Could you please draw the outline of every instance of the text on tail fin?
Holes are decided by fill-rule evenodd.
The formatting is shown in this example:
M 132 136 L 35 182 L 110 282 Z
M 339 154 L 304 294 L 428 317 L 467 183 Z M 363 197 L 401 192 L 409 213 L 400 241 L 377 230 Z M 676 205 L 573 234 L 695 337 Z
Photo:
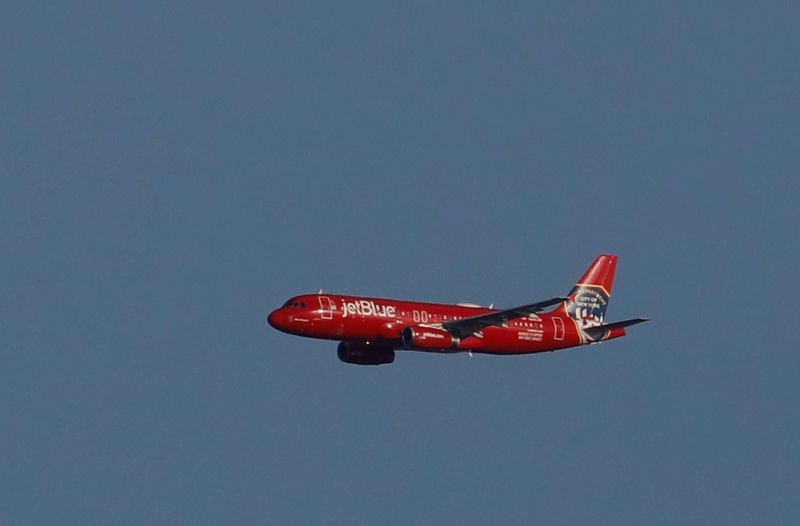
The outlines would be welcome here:
M 611 294 L 618 257 L 606 254 L 598 256 L 571 291 L 565 306 L 567 313 L 572 319 L 576 320 L 581 328 L 595 327 L 603 324 L 606 317 L 606 313 Z

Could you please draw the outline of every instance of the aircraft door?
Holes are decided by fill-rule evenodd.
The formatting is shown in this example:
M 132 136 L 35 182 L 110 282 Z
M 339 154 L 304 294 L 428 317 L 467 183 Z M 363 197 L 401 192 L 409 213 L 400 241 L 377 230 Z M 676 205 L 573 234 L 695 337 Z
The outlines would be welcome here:
M 325 296 L 319 296 L 318 298 L 320 305 L 321 319 L 326 320 L 331 320 L 333 317 L 333 304 L 330 298 Z
M 560 341 L 564 339 L 565 331 L 564 322 L 562 318 L 558 317 L 553 317 L 552 319 L 554 327 L 554 339 Z

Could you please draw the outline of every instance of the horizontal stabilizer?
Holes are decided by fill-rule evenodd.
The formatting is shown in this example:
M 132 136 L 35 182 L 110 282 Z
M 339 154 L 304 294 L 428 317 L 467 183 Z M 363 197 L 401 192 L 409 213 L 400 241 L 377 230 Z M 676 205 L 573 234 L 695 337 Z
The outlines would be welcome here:
M 591 339 L 599 339 L 604 335 L 606 331 L 610 331 L 614 329 L 622 328 L 648 321 L 651 318 L 634 318 L 628 320 L 620 321 L 593 327 L 585 328 L 584 331 Z

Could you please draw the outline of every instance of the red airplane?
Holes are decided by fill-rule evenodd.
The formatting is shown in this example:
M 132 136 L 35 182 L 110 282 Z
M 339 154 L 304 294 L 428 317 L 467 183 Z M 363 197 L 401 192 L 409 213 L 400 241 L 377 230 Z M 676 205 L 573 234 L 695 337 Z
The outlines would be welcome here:
M 494 309 L 472 304 L 449 305 L 319 293 L 293 297 L 268 316 L 268 323 L 275 328 L 290 334 L 322 339 L 339 340 L 338 356 L 343 362 L 362 365 L 376 365 L 393 363 L 396 349 L 444 353 L 464 352 L 509 355 L 537 353 L 596 343 L 625 335 L 625 327 L 644 322 L 649 318 L 637 318 L 605 324 L 605 316 L 612 289 L 617 260 L 616 255 L 599 255 L 568 295 L 508 309 Z M 544 308 L 556 306 L 552 311 L 544 313 Z

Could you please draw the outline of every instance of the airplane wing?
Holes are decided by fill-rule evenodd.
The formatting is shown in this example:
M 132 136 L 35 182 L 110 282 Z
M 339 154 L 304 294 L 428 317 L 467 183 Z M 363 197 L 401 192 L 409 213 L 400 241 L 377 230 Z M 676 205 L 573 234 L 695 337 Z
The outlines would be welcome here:
M 521 317 L 540 312 L 544 308 L 560 303 L 568 299 L 564 297 L 558 297 L 531 304 L 519 306 L 509 309 L 500 310 L 485 314 L 451 321 L 443 322 L 442 327 L 455 336 L 461 338 L 468 336 L 483 329 L 488 326 L 503 326 L 508 320 Z

